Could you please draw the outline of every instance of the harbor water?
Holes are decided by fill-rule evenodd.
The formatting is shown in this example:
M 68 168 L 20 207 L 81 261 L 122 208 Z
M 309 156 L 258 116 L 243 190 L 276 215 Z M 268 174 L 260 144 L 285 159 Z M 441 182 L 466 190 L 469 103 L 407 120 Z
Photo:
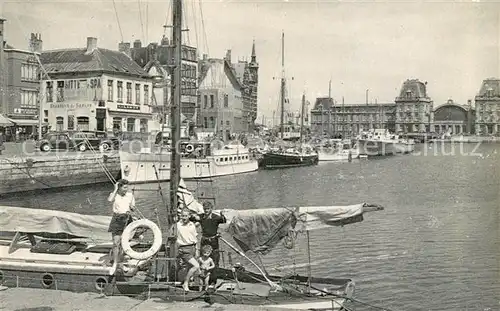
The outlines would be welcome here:
M 341 205 L 369 202 L 385 205 L 385 211 L 366 214 L 363 222 L 310 233 L 312 274 L 318 276 L 352 278 L 356 283 L 356 299 L 392 310 L 500 310 L 500 144 L 438 144 L 418 146 L 416 154 L 361 160 L 350 163 L 321 163 L 317 166 L 267 171 L 217 178 L 213 184 L 218 209 L 229 208 L 233 209 L 317 205 Z M 112 183 L 61 190 L 47 190 L 36 193 L 0 197 L 0 204 L 35 208 L 56 209 L 81 213 L 111 215 L 111 206 L 105 201 L 113 187 Z M 308 262 L 304 237 L 300 237 L 295 247 L 291 250 L 281 246 L 261 258 L 270 274 L 304 273 Z M 168 183 L 142 186 L 135 191 L 137 205 L 146 216 L 154 218 L 154 209 L 165 209 L 159 192 L 153 190 L 161 187 L 164 194 L 168 191 Z M 354 310 L 375 310 L 357 303 Z M 197 184 L 189 183 L 189 187 L 196 188 Z

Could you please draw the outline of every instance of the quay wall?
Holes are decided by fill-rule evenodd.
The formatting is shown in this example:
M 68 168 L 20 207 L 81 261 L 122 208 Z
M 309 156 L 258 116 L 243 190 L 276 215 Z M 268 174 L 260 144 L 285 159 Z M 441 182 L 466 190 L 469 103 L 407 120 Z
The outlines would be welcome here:
M 69 187 L 99 183 L 110 182 L 103 167 L 105 167 L 115 179 L 119 177 L 120 171 L 120 161 L 118 153 L 112 154 L 105 153 L 94 154 L 74 153 L 76 154 L 54 155 L 41 155 L 5 157 L 0 158 L 0 194 L 5 194 L 55 188 Z

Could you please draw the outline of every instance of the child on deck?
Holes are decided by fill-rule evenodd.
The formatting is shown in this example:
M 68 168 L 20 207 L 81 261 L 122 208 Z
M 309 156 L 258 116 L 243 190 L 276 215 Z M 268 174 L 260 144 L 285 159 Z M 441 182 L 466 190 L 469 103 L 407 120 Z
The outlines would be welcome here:
M 210 256 L 212 252 L 212 247 L 209 245 L 204 245 L 201 250 L 201 255 L 198 260 L 200 264 L 200 268 L 201 272 L 199 276 L 200 277 L 205 288 L 205 290 L 208 289 L 209 281 L 211 272 L 215 267 L 214 261 L 213 260 Z M 201 290 L 203 286 L 200 286 L 200 290 Z

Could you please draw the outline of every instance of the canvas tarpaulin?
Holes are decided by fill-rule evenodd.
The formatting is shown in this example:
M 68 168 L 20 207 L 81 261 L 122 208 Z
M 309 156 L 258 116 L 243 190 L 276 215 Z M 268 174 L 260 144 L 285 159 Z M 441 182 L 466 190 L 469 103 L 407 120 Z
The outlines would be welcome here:
M 225 211 L 229 223 L 226 230 L 238 244 L 243 251 L 251 250 L 255 252 L 266 253 L 273 248 L 288 235 L 290 231 L 308 231 L 326 228 L 333 226 L 340 226 L 363 221 L 363 213 L 369 211 L 382 210 L 383 207 L 376 205 L 363 203 L 354 205 L 342 206 L 322 206 L 300 207 L 241 210 L 232 210 L 228 212 Z
M 108 230 L 111 217 L 107 216 L 85 215 L 60 211 L 39 209 L 22 208 L 18 207 L 0 206 L 0 231 L 5 232 L 41 233 L 58 234 L 66 234 L 73 237 L 87 238 L 92 241 L 107 242 L 111 241 L 111 235 Z

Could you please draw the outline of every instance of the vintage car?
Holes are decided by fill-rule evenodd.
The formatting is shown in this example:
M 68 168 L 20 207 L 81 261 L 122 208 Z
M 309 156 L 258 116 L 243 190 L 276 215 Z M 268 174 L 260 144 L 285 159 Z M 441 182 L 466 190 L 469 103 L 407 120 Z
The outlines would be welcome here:
M 59 132 L 50 132 L 46 134 L 43 139 L 37 142 L 36 148 L 42 151 L 47 152 L 51 150 L 72 150 L 85 151 L 89 149 L 108 151 L 114 149 L 118 149 L 120 145 L 120 141 L 115 137 L 110 137 L 106 132 L 92 131 L 61 131 Z

